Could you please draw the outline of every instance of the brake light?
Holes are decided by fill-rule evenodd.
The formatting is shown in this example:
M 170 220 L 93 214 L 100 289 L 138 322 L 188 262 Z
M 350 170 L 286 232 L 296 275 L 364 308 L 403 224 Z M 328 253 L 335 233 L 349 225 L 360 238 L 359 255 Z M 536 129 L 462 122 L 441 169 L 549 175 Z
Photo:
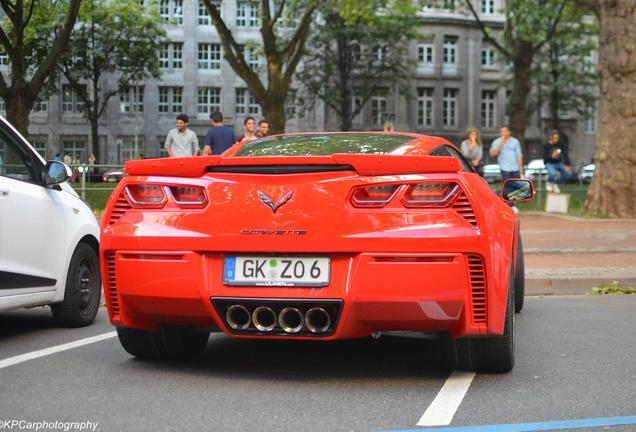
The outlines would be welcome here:
M 203 187 L 193 186 L 170 186 L 170 191 L 177 205 L 183 208 L 203 208 L 207 203 L 207 197 Z
M 408 187 L 401 200 L 403 205 L 411 208 L 415 207 L 419 208 L 432 207 L 447 207 L 460 191 L 458 184 L 447 182 L 443 183 L 423 183 L 411 185 Z
M 162 208 L 165 204 L 167 200 L 163 187 L 159 185 L 148 185 L 141 184 L 137 185 L 127 185 L 126 190 L 129 200 L 134 207 L 141 208 Z
M 362 186 L 354 188 L 351 198 L 351 202 L 355 207 L 364 208 L 381 208 L 386 206 L 396 194 L 400 186 L 401 185 L 376 185 L 372 186 Z

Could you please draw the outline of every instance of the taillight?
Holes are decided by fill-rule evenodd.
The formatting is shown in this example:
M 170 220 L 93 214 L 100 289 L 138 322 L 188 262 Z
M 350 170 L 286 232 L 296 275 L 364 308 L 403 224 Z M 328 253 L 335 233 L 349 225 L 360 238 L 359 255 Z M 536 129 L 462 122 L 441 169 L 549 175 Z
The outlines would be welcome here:
M 441 183 L 424 183 L 409 185 L 401 200 L 402 204 L 406 207 L 412 208 L 431 207 L 447 207 L 460 191 L 458 184 L 447 182 Z
M 184 208 L 203 208 L 207 203 L 207 197 L 204 188 L 196 186 L 170 186 L 170 191 L 177 205 Z
M 126 190 L 129 200 L 134 207 L 141 208 L 162 208 L 165 204 L 167 200 L 163 187 L 159 185 L 151 185 L 137 184 L 127 185 Z
M 355 207 L 364 208 L 381 208 L 386 206 L 396 194 L 400 186 L 401 185 L 376 185 L 372 186 L 362 186 L 354 188 L 351 198 L 351 202 Z

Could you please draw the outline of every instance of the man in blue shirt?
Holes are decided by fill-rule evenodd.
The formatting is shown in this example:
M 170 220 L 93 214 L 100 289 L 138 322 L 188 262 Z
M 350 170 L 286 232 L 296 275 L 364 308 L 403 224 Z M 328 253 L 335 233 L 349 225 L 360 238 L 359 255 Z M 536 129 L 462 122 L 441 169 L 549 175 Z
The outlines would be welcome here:
M 209 155 L 211 154 L 216 155 L 221 154 L 230 148 L 237 141 L 233 130 L 223 124 L 223 117 L 222 113 L 218 111 L 215 111 L 210 114 L 211 124 L 212 127 L 207 131 L 204 141 L 203 155 Z
M 497 161 L 501 171 L 502 181 L 511 178 L 521 178 L 523 175 L 523 158 L 519 142 L 516 138 L 512 137 L 508 126 L 502 126 L 500 129 L 501 136 L 493 141 L 490 150 L 490 155 L 493 157 L 497 156 Z

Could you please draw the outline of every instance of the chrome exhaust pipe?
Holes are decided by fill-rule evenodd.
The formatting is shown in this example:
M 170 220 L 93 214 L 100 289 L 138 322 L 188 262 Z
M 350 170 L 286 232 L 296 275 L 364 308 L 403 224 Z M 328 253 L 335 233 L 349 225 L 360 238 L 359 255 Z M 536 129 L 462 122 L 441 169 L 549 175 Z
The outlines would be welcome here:
M 305 322 L 307 327 L 312 333 L 317 334 L 326 332 L 329 328 L 331 324 L 331 320 L 330 316 L 327 311 L 322 308 L 311 308 L 306 312 L 305 317 Z
M 304 322 L 303 316 L 301 312 L 296 308 L 291 307 L 287 307 L 280 311 L 279 318 L 279 323 L 282 329 L 287 333 L 296 333 L 302 330 Z
M 252 314 L 252 321 L 255 327 L 260 331 L 268 332 L 273 330 L 275 327 L 277 322 L 277 318 L 275 313 L 270 307 L 260 306 L 255 309 Z
M 226 320 L 229 326 L 234 330 L 244 330 L 248 329 L 251 323 L 250 313 L 247 308 L 241 305 L 232 305 L 227 309 L 226 316 Z

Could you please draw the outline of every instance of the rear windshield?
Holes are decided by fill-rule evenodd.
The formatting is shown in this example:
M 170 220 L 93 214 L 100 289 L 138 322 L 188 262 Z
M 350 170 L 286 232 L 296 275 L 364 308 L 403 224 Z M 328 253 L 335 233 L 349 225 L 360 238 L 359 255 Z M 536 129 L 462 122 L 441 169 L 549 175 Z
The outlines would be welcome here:
M 401 135 L 375 134 L 310 134 L 308 135 L 298 135 L 267 137 L 247 143 L 237 152 L 235 156 L 313 156 L 330 155 L 336 153 L 365 154 L 384 154 L 389 153 L 406 143 L 413 140 L 413 137 Z

